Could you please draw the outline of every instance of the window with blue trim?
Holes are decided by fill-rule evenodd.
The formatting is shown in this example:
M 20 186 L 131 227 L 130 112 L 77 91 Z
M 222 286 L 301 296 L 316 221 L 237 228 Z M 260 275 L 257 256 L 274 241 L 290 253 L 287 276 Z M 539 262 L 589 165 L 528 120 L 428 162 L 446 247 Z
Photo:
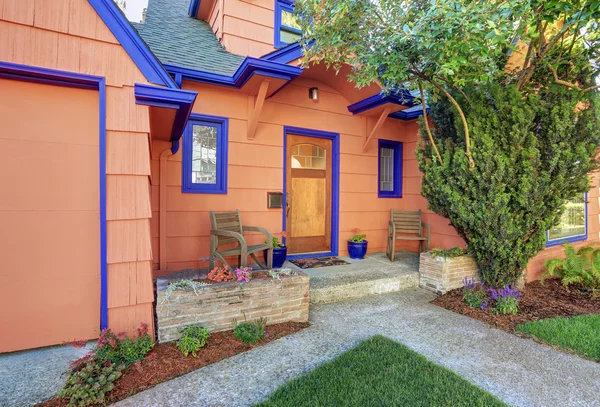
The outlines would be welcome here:
M 279 48 L 299 40 L 301 36 L 300 26 L 293 13 L 294 4 L 293 0 L 275 0 L 275 35 L 274 44 L 275 48 Z
M 385 197 L 398 198 L 402 197 L 402 143 L 394 141 L 380 139 L 378 145 L 378 197 L 385 198 Z
M 182 192 L 197 193 L 205 193 L 222 194 L 227 193 L 227 157 L 228 135 L 228 119 L 223 117 L 192 114 L 184 132 L 183 139 Z
M 587 239 L 587 215 L 586 194 L 582 194 L 566 203 L 565 208 L 558 225 L 551 229 L 547 233 L 547 239 L 548 245 L 552 245 L 561 244 L 565 242 L 573 242 Z

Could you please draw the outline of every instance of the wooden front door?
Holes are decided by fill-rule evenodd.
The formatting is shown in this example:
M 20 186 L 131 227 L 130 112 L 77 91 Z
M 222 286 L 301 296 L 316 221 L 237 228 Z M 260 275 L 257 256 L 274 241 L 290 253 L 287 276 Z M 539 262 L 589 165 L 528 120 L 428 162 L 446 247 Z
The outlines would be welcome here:
M 332 148 L 332 140 L 288 134 L 286 157 L 286 186 L 287 198 L 286 241 L 289 254 L 321 252 L 329 252 L 331 247 Z

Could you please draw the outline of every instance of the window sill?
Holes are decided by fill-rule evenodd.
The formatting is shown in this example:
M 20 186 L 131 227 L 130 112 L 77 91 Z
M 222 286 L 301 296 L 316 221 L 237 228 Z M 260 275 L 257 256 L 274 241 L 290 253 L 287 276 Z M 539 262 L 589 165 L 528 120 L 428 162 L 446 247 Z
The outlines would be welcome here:
M 576 242 L 585 241 L 588 239 L 588 235 L 582 235 L 580 236 L 568 237 L 566 238 L 553 240 L 551 241 L 547 241 L 545 248 L 546 247 L 547 248 L 556 246 L 561 245 L 565 243 L 572 243 Z
M 193 194 L 227 194 L 227 190 L 223 189 L 208 189 L 188 188 L 182 187 L 182 193 Z

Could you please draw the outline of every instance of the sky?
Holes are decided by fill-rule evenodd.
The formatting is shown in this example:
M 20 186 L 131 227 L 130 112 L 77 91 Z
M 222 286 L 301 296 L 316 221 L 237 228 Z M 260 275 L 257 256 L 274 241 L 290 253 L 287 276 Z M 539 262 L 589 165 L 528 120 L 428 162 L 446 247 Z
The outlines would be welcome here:
M 142 13 L 143 9 L 147 7 L 148 0 L 117 0 L 116 3 L 120 5 L 124 2 L 126 3 L 126 8 L 123 10 L 125 14 L 129 21 L 136 22 L 141 22 L 142 18 Z

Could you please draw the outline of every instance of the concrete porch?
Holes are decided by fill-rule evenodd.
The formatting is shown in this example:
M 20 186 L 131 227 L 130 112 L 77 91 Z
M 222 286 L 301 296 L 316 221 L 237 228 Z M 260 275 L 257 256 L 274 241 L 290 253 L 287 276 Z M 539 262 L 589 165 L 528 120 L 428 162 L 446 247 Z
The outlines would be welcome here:
M 344 256 L 337 256 L 351 264 L 316 268 L 301 269 L 288 261 L 283 266 L 302 271 L 310 276 L 310 304 L 329 303 L 379 294 L 394 292 L 419 286 L 419 254 L 408 251 L 397 251 L 394 262 L 390 262 L 385 253 L 375 253 L 369 254 L 362 260 L 354 260 Z

